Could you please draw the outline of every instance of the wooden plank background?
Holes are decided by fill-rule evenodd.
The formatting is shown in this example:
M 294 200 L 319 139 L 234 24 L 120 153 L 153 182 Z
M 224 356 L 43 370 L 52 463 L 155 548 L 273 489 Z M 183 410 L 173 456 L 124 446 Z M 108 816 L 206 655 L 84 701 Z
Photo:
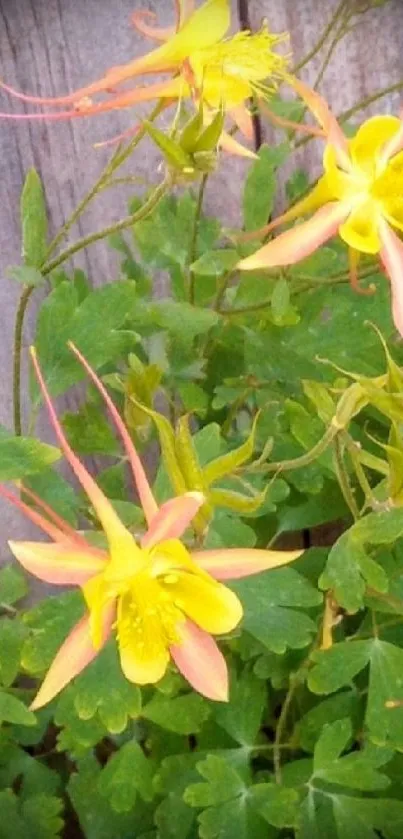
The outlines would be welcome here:
M 62 94 L 100 76 L 108 66 L 125 62 L 149 48 L 129 25 L 130 13 L 143 5 L 157 12 L 162 23 L 172 20 L 172 3 L 168 0 L 151 0 L 140 3 L 129 0 L 0 0 L 0 77 L 18 88 L 39 95 Z M 18 289 L 6 277 L 6 267 L 19 262 L 20 242 L 18 199 L 26 170 L 34 164 L 44 178 L 52 231 L 57 230 L 95 179 L 108 156 L 108 150 L 93 150 L 92 143 L 114 135 L 128 126 L 133 116 L 126 111 L 98 117 L 59 124 L 0 122 L 0 367 L 0 422 L 11 427 L 11 361 L 13 325 Z M 320 89 L 328 98 L 338 114 L 358 101 L 403 79 L 403 0 L 390 0 L 383 6 L 372 9 L 364 15 L 358 28 L 349 33 L 333 54 Z M 252 28 L 257 28 L 265 17 L 273 31 L 289 30 L 295 63 L 311 49 L 335 11 L 339 0 L 238 0 L 233 0 L 233 24 L 235 29 L 248 19 Z M 227 224 L 236 224 L 239 217 L 239 193 L 245 169 L 245 163 L 233 159 L 225 161 L 209 184 L 207 207 L 225 218 Z M 71 233 L 71 239 L 116 221 L 125 213 L 126 192 L 119 190 L 99 197 Z M 87 270 L 94 285 L 110 282 L 116 274 L 116 258 L 103 244 L 97 244 L 87 253 L 78 257 L 76 263 Z M 7 505 L 0 504 L 2 526 L 0 538 L 0 559 L 7 558 L 6 538 L 30 534 L 30 527 Z M 131 171 L 155 182 L 159 157 L 150 145 L 130 161 Z M 308 167 L 315 176 L 320 156 L 319 144 L 312 144 L 297 156 L 298 163 Z M 366 114 L 397 109 L 403 96 L 396 92 L 368 110 Z M 325 55 L 323 51 L 302 73 L 302 77 L 313 84 Z M 32 339 L 35 311 L 33 304 L 27 321 L 25 344 Z M 18 104 L 0 95 L 0 110 L 18 110 Z M 263 137 L 269 141 L 273 136 L 272 129 L 263 126 Z M 371 4 L 369 0 L 349 0 L 358 7 Z M 40 432 L 52 439 L 42 418 Z

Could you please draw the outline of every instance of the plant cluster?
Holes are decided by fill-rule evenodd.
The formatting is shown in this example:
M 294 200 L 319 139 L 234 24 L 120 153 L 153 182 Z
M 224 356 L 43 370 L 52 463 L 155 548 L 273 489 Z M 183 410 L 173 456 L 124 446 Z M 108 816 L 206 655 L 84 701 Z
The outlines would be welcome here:
M 22 285 L 15 325 L 13 372 L 14 430 L 0 428 L 0 493 L 48 538 L 9 543 L 16 561 L 0 569 L 0 839 L 75 837 L 90 839 L 401 839 L 403 830 L 403 307 L 403 120 L 385 113 L 356 124 L 351 121 L 367 101 L 336 119 L 328 103 L 298 77 L 315 54 L 325 51 L 318 87 L 337 43 L 381 2 L 341 2 L 313 51 L 292 68 L 286 38 L 267 29 L 228 36 L 230 13 L 228 0 L 208 0 L 196 9 L 189 0 L 178 0 L 176 27 L 156 28 L 149 12 L 135 11 L 132 23 L 160 46 L 68 96 L 44 100 L 0 86 L 23 101 L 46 106 L 44 112 L 18 114 L 15 119 L 79 119 L 156 100 L 149 115 L 120 138 L 104 171 L 59 232 L 50 241 L 44 187 L 36 170 L 27 174 L 21 198 L 23 264 L 10 268 L 9 279 Z M 100 192 L 135 181 L 136 152 L 144 141 L 154 142 L 162 154 L 161 179 L 131 199 L 128 214 L 114 225 L 64 245 L 74 224 Z M 242 191 L 243 229 L 234 230 L 203 210 L 205 188 L 225 153 L 242 155 L 247 169 Z M 324 145 L 323 174 L 313 186 L 305 172 L 295 168 L 285 187 L 289 209 L 272 219 L 281 167 L 305 141 Z M 94 291 L 90 277 L 68 265 L 71 257 L 103 238 L 119 256 L 117 279 Z M 25 313 L 37 288 L 42 294 L 31 352 L 30 413 L 21 416 L 21 373 Z M 280 143 L 252 148 L 257 109 L 282 131 Z M 76 413 L 55 411 L 55 400 L 81 382 L 86 392 Z M 34 427 L 43 401 L 55 436 L 53 446 L 36 438 Z M 169 298 L 153 295 L 153 279 L 161 271 L 169 277 Z M 32 606 L 32 576 L 52 586 Z M 56 468 L 63 454 L 79 484 L 77 489 Z M 83 462 L 87 455 L 99 459 L 96 480 Z M 174 105 L 169 131 L 158 118 Z M 144 85 L 136 77 L 156 73 L 164 78 Z M 317 122 L 303 121 L 308 109 Z

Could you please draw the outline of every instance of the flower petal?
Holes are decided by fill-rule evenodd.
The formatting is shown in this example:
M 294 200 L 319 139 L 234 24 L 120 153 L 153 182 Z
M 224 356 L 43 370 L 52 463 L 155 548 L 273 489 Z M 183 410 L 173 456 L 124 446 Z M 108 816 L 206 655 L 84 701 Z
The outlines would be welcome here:
M 378 231 L 378 225 L 379 215 L 377 206 L 373 200 L 369 199 L 352 210 L 346 220 L 339 228 L 339 235 L 350 247 L 357 251 L 369 254 L 374 254 L 379 253 L 381 246 Z
M 34 367 L 53 427 L 61 448 L 74 472 L 88 496 L 98 516 L 108 540 L 111 551 L 117 555 L 129 556 L 132 563 L 137 552 L 139 560 L 143 565 L 140 549 L 138 549 L 132 536 L 120 520 L 111 504 L 69 445 L 57 416 L 41 372 L 34 348 L 31 348 L 31 355 Z
M 252 115 L 244 103 L 235 107 L 230 110 L 230 115 L 241 132 L 248 140 L 253 141 L 254 137 L 254 128 Z
M 220 148 L 224 150 L 226 153 L 255 160 L 257 158 L 257 154 L 240 143 L 230 134 L 228 132 L 222 131 L 218 144 Z
M 240 261 L 237 267 L 242 270 L 253 270 L 294 264 L 307 257 L 334 235 L 350 212 L 350 205 L 340 202 L 331 202 L 317 211 L 312 218 L 281 234 L 252 255 Z
M 378 158 L 379 154 L 387 142 L 395 137 L 401 126 L 401 122 L 398 117 L 390 115 L 378 116 L 380 115 L 369 118 L 361 125 L 354 136 L 349 143 L 351 158 L 354 164 L 367 174 L 375 177 Z
M 269 222 L 267 225 L 257 230 L 244 233 L 239 236 L 240 242 L 251 241 L 257 238 L 262 238 L 278 227 L 284 224 L 315 211 L 324 205 L 336 199 L 329 182 L 329 178 L 325 175 L 319 179 L 317 183 L 309 193 L 305 197 L 298 201 L 282 214 Z
M 45 582 L 58 585 L 81 585 L 104 569 L 107 555 L 95 549 L 86 551 L 78 546 L 73 542 L 68 542 L 48 544 L 37 542 L 22 542 L 10 541 L 9 546 L 15 557 L 27 571 Z
M 144 36 L 160 42 L 165 42 L 175 35 L 176 29 L 175 27 L 162 27 L 149 25 L 143 20 L 148 18 L 155 21 L 157 16 L 154 12 L 146 9 L 141 9 L 132 13 L 131 20 L 132 25 Z
M 144 536 L 141 542 L 142 548 L 151 548 L 164 540 L 177 539 L 182 535 L 204 502 L 204 495 L 200 492 L 189 492 L 182 496 L 171 499 L 162 505 L 152 522 L 147 532 Z
M 292 82 L 293 86 L 324 130 L 329 142 L 335 149 L 338 161 L 341 166 L 347 170 L 351 168 L 351 163 L 348 148 L 348 142 L 340 126 L 325 100 L 315 91 L 298 79 L 294 78 Z
M 395 325 L 399 333 L 403 338 L 403 243 L 392 229 L 386 222 L 382 221 L 379 227 L 379 232 L 382 245 L 380 253 L 381 258 L 391 283 L 392 299 L 392 312 Z
M 237 579 L 259 573 L 288 564 L 302 555 L 303 550 L 285 551 L 233 548 L 235 549 L 222 549 L 191 552 L 191 559 L 196 562 L 198 566 L 217 580 L 224 580 Z
M 23 501 L 12 492 L 0 484 L 0 496 L 8 500 L 18 509 L 27 516 L 28 519 L 32 522 L 52 539 L 56 541 L 62 541 L 65 537 L 65 533 L 46 518 Z
M 146 474 L 128 431 L 106 389 L 95 372 L 74 344 L 69 341 L 69 346 L 84 368 L 92 380 L 105 402 L 124 445 L 129 461 L 131 465 L 136 486 L 140 499 L 148 523 L 149 525 L 158 512 L 158 507 L 153 495 L 147 479 Z
M 162 679 L 166 671 L 170 657 L 168 647 L 163 643 L 157 642 L 161 639 L 154 639 L 154 643 L 147 646 L 143 645 L 143 641 L 137 641 L 133 632 L 131 642 L 123 643 L 119 637 L 119 653 L 122 670 L 125 676 L 130 682 L 140 685 L 155 684 Z
M 198 575 L 185 572 L 175 571 L 159 578 L 160 585 L 169 595 L 176 607 L 206 632 L 214 634 L 224 634 L 233 630 L 239 623 L 243 615 L 242 606 L 237 596 L 227 587 L 210 579 Z
M 189 19 L 194 12 L 194 0 L 175 0 L 176 11 L 177 17 L 177 30 L 183 27 L 184 23 Z
M 178 669 L 193 688 L 207 698 L 216 701 L 228 702 L 228 674 L 226 662 L 216 643 L 212 637 L 197 626 L 192 621 L 188 620 L 180 626 L 181 643 L 170 647 L 171 656 Z
M 89 627 L 89 617 L 85 616 L 77 623 L 60 648 L 31 706 L 31 710 L 36 710 L 47 704 L 98 655 L 102 646 L 106 643 L 110 633 L 115 613 L 114 605 L 110 603 L 105 610 L 104 617 L 103 635 L 101 647 L 95 649 L 92 643 Z

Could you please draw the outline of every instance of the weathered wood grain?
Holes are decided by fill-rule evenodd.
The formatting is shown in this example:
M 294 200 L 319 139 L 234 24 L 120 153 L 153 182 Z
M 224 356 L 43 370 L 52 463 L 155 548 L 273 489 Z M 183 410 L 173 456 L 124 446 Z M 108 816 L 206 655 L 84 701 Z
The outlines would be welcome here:
M 145 50 L 146 44 L 127 23 L 134 8 L 144 5 L 157 11 L 163 24 L 171 20 L 171 0 L 150 0 L 141 4 L 135 0 L 84 0 L 74 3 L 61 0 L 0 0 L 0 76 L 20 89 L 41 95 L 61 94 L 101 75 L 108 66 L 127 60 Z M 116 134 L 127 127 L 134 116 L 126 111 L 111 115 L 62 123 L 19 123 L 0 121 L 0 361 L 2 373 L 0 384 L 0 422 L 11 425 L 11 380 L 10 371 L 13 323 L 18 290 L 6 277 L 6 266 L 19 262 L 20 242 L 18 199 L 26 170 L 34 164 L 44 179 L 52 232 L 60 226 L 95 179 L 108 156 L 108 150 L 94 150 L 91 144 Z M 359 30 L 350 34 L 335 52 L 321 88 L 339 111 L 403 76 L 400 58 L 403 46 L 403 2 L 393 0 L 384 7 L 370 12 L 363 20 Z M 249 0 L 250 21 L 256 28 L 265 15 L 274 30 L 289 29 L 295 61 L 304 55 L 318 37 L 336 4 L 334 0 Z M 207 205 L 233 225 L 238 220 L 238 197 L 245 164 L 227 160 L 209 186 Z M 125 212 L 126 191 L 107 192 L 97 199 L 70 235 L 75 238 L 116 220 Z M 94 284 L 109 282 L 116 274 L 116 256 L 103 245 L 99 243 L 76 261 L 87 270 Z M 30 531 L 10 506 L 0 504 L 3 527 L 0 537 L 0 558 L 6 555 L 5 540 Z M 159 156 L 149 144 L 130 163 L 130 172 L 156 183 Z M 319 145 L 314 143 L 298 159 L 300 163 L 308 164 L 315 175 Z M 19 110 L 18 104 L 0 94 L 0 110 Z M 35 309 L 33 305 L 27 323 L 25 343 L 32 338 Z M 397 104 L 400 97 L 396 96 L 381 101 L 380 110 Z M 312 83 L 319 66 L 319 58 L 304 77 Z M 233 0 L 235 25 L 237 2 Z

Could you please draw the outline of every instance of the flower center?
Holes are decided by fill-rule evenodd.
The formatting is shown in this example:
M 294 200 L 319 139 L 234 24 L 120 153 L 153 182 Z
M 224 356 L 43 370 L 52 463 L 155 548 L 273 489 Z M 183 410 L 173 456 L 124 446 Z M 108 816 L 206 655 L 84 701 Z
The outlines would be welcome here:
M 265 26 L 259 33 L 242 32 L 219 44 L 195 52 L 189 59 L 197 87 L 203 91 L 204 98 L 213 106 L 218 106 L 223 102 L 226 107 L 238 104 L 256 92 L 273 89 L 278 81 L 285 78 L 287 73 L 287 58 L 273 52 L 273 47 L 285 39 L 285 35 L 272 35 Z M 270 78 L 270 85 L 265 88 L 263 81 Z
M 153 655 L 161 649 L 165 649 L 179 640 L 177 625 L 184 619 L 181 613 L 172 600 L 168 592 L 164 591 L 158 580 L 152 577 L 149 573 L 143 572 L 134 577 L 126 591 L 120 596 L 118 605 L 117 628 L 118 640 L 121 647 L 135 648 L 139 655 Z M 162 578 L 162 582 L 169 582 L 169 579 Z M 167 578 L 174 575 L 166 575 Z

